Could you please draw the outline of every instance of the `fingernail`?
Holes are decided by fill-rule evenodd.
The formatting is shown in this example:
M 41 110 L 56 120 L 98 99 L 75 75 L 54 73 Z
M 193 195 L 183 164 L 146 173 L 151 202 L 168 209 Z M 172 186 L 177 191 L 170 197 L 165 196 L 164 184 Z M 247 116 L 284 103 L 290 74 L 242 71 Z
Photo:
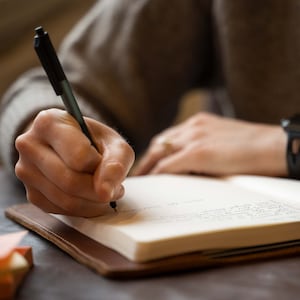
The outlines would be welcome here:
M 122 185 L 120 185 L 116 192 L 114 196 L 115 196 L 115 199 L 120 199 L 122 196 L 123 198 L 123 196 L 125 192 L 124 186 Z

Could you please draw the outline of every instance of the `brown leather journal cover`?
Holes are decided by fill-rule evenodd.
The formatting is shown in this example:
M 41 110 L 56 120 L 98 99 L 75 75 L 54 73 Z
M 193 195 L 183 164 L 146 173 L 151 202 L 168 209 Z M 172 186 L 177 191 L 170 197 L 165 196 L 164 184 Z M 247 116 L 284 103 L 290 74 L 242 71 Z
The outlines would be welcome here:
M 151 276 L 170 272 L 174 273 L 179 271 L 201 269 L 212 267 L 223 266 L 230 264 L 235 264 L 260 260 L 264 260 L 278 257 L 295 255 L 300 252 L 300 245 L 291 244 L 281 245 L 271 250 L 263 248 L 257 248 L 245 249 L 244 253 L 232 251 L 224 251 L 223 254 L 210 252 L 200 252 L 180 255 L 161 259 L 145 263 L 136 263 L 129 260 L 118 253 L 100 244 L 61 222 L 30 203 L 26 203 L 13 206 L 6 209 L 5 213 L 7 217 L 27 228 L 33 231 L 52 242 L 79 262 L 89 267 L 104 276 L 108 277 L 121 279 L 136 278 L 144 276 Z

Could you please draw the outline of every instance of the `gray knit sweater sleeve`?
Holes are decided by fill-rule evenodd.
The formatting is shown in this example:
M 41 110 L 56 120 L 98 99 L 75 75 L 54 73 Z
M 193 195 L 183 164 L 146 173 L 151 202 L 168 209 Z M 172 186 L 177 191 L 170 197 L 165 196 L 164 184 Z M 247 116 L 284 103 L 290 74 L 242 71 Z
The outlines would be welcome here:
M 108 123 L 121 132 L 137 150 L 143 148 L 151 136 L 170 123 L 176 112 L 176 104 L 187 90 L 198 84 L 200 80 L 206 76 L 207 62 L 204 58 L 208 52 L 209 44 L 207 40 L 209 23 L 210 1 L 191 0 L 187 1 L 175 0 L 171 2 L 166 0 L 103 0 L 97 2 L 66 38 L 59 51 L 59 56 L 74 90 L 83 114 Z M 15 138 L 21 133 L 24 127 L 41 110 L 53 107 L 62 107 L 61 101 L 54 93 L 42 69 L 28 71 L 12 86 L 1 101 L 0 129 L 1 139 L 0 150 L 1 158 L 8 170 L 12 171 L 17 158 L 17 154 L 14 147 Z
M 39 111 L 49 108 L 64 108 L 61 100 L 57 97 L 44 74 L 43 70 L 39 69 L 35 69 L 28 72 L 21 77 L 7 92 L 2 99 L 2 103 L 0 121 L 0 134 L 1 138 L 0 145 L 0 151 L 2 163 L 10 173 L 14 173 L 14 165 L 17 158 L 17 154 L 15 150 L 14 143 L 16 138 Z M 84 115 L 99 119 L 99 115 L 90 107 L 88 102 L 84 102 L 80 97 L 77 97 L 80 106 Z

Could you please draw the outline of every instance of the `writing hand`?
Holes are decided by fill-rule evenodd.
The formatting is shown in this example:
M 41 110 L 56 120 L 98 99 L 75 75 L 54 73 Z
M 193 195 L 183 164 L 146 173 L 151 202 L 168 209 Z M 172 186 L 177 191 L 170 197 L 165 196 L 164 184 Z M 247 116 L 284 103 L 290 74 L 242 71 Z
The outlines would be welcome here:
M 24 183 L 28 200 L 48 212 L 58 213 L 79 216 L 98 216 L 110 209 L 108 202 L 119 199 L 125 193 L 122 184 L 134 161 L 134 155 L 133 151 L 123 138 L 108 126 L 88 118 L 84 118 L 97 145 L 99 152 L 91 145 L 89 140 L 82 132 L 77 122 L 66 112 L 56 109 L 51 109 L 39 113 L 28 130 L 16 139 L 16 147 L 19 153 L 19 159 L 15 168 L 17 177 Z
M 221 117 L 206 113 L 199 113 L 181 124 L 168 129 L 153 138 L 147 151 L 133 171 L 133 175 L 165 173 L 192 173 L 214 175 L 249 174 L 254 174 L 276 176 L 287 176 L 287 169 L 285 156 L 286 144 L 286 136 L 280 126 L 274 126 L 247 122 Z

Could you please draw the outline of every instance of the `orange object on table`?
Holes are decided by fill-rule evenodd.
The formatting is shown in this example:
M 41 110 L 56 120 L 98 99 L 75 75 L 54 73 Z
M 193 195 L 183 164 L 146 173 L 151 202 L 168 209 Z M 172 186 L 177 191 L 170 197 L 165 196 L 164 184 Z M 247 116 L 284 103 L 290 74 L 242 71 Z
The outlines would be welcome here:
M 23 231 L 19 232 L 9 234 L 0 235 L 0 300 L 8 300 L 13 299 L 15 295 L 18 288 L 22 282 L 25 276 L 33 265 L 32 248 L 26 246 L 18 247 L 17 245 L 25 235 L 27 231 Z

